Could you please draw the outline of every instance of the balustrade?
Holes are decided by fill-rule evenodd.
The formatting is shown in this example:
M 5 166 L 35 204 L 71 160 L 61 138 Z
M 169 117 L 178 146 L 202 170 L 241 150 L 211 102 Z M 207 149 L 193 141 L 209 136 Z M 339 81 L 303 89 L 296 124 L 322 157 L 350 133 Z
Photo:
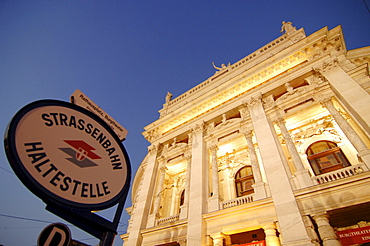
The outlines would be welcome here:
M 157 225 L 159 225 L 166 224 L 172 222 L 178 221 L 179 219 L 179 214 L 178 214 L 176 215 L 175 215 L 159 219 L 158 218 Z
M 368 171 L 367 167 L 363 162 L 359 164 L 343 168 L 327 173 L 312 177 L 311 177 L 315 184 L 320 184 L 330 182 L 336 180 L 342 179 L 348 177 Z
M 235 199 L 230 200 L 222 202 L 221 201 L 221 205 L 220 203 L 222 209 L 230 208 L 236 206 L 242 205 L 244 204 L 253 202 L 254 198 L 254 194 L 252 194 L 250 195 L 239 197 Z

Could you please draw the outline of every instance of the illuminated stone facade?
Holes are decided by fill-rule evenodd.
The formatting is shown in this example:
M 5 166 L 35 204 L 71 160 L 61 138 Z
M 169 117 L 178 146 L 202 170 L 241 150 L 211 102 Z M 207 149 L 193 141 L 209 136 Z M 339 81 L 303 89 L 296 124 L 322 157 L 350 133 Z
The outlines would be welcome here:
M 303 27 L 298 30 L 289 23 L 283 22 L 282 35 L 234 64 L 223 64 L 210 78 L 176 98 L 168 93 L 158 120 L 145 127 L 144 137 L 151 143 L 148 152 L 136 174 L 132 191 L 133 206 L 128 209 L 131 216 L 127 234 L 121 236 L 125 246 L 150 245 L 226 246 L 247 244 L 252 245 L 341 245 L 336 232 L 350 228 L 370 226 L 370 149 L 370 80 L 369 76 L 370 46 L 354 50 L 347 50 L 340 25 L 330 31 L 326 27 L 306 37 Z

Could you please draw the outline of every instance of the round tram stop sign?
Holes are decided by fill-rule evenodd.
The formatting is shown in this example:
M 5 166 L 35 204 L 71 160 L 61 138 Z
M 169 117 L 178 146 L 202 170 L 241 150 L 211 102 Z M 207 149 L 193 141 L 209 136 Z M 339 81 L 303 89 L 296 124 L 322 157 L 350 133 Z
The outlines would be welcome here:
M 71 234 L 69 228 L 65 225 L 61 223 L 53 223 L 55 224 L 48 225 L 40 234 L 38 238 L 38 242 L 37 246 L 69 246 L 71 241 Z
M 85 109 L 70 103 L 54 100 L 41 100 L 29 104 L 22 108 L 13 118 L 9 124 L 5 137 L 5 148 L 8 159 L 14 171 L 21 181 L 36 195 L 46 202 L 53 202 L 82 209 L 97 210 L 108 208 L 125 199 L 129 186 L 131 170 L 127 153 L 120 140 L 111 128 L 99 117 Z

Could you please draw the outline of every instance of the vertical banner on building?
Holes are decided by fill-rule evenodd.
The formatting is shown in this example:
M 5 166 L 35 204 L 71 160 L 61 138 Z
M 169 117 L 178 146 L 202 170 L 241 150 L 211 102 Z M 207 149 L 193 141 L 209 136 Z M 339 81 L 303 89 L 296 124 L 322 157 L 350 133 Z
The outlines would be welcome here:
M 342 231 L 338 231 L 336 232 L 343 246 L 358 245 L 359 245 L 370 242 L 370 226 L 366 227 L 363 227 L 352 229 Z

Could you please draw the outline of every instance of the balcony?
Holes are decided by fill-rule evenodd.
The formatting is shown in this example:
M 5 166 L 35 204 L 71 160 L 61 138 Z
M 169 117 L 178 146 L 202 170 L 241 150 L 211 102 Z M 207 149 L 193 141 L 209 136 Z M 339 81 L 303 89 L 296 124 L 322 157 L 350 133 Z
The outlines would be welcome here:
M 359 164 L 343 168 L 330 172 L 316 176 L 311 177 L 315 185 L 316 184 L 321 184 L 341 179 L 359 174 L 364 172 L 369 171 L 365 164 L 363 163 L 359 163 Z
M 167 217 L 159 219 L 158 218 L 157 225 L 161 225 L 166 224 L 172 222 L 178 221 L 179 219 L 179 214 L 175 215 L 174 215 Z
M 254 193 L 249 195 L 240 197 L 230 200 L 221 202 L 221 209 L 231 208 L 232 207 L 242 205 L 244 204 L 253 202 Z

